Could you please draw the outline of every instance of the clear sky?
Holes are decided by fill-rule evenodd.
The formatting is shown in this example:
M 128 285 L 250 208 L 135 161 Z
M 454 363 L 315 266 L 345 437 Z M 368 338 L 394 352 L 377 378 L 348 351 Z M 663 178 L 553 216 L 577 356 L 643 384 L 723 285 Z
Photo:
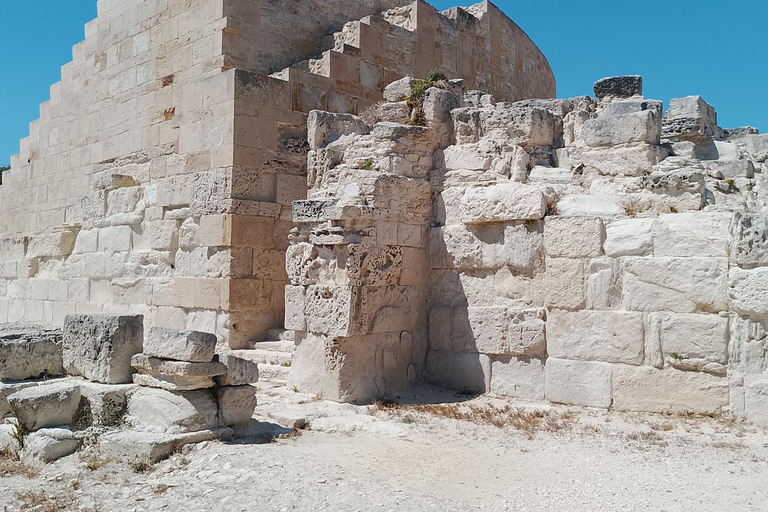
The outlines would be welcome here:
M 698 94 L 716 107 L 722 128 L 749 125 L 768 130 L 768 0 L 738 0 L 727 2 L 720 0 L 647 0 L 639 1 L 573 0 L 525 1 L 499 0 L 495 3 L 523 28 L 549 59 L 558 83 L 558 97 L 569 97 L 592 93 L 592 83 L 601 77 L 625 74 L 640 74 L 644 76 L 645 96 L 668 102 L 669 98 Z M 0 70 L 0 165 L 8 163 L 11 155 L 18 152 L 18 140 L 28 134 L 28 123 L 39 116 L 39 104 L 49 99 L 49 86 L 60 79 L 60 67 L 71 59 L 71 46 L 83 39 L 83 25 L 96 16 L 96 0 L 5 0 L 0 3 Z M 457 4 L 456 0 L 432 0 L 436 8 L 445 9 Z

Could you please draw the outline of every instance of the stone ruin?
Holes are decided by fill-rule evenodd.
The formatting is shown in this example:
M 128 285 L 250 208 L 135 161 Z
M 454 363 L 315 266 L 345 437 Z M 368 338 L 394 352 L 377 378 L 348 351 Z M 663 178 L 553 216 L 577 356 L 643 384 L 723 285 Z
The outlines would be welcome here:
M 672 100 L 666 113 L 661 102 L 643 98 L 640 76 L 606 78 L 595 83 L 593 96 L 555 100 L 555 79 L 544 56 L 520 29 L 490 2 L 439 12 L 422 1 L 292 1 L 278 7 L 266 0 L 98 1 L 99 12 L 67 64 L 0 187 L 0 408 L 0 444 L 10 444 L 14 434 L 26 433 L 24 458 L 48 461 L 93 443 L 107 456 L 161 458 L 186 443 L 224 437 L 249 424 L 256 402 L 254 383 L 265 380 L 341 402 L 368 402 L 426 382 L 466 392 L 624 410 L 726 414 L 768 426 L 768 213 L 768 137 L 751 128 L 720 129 L 714 108 L 697 96 Z

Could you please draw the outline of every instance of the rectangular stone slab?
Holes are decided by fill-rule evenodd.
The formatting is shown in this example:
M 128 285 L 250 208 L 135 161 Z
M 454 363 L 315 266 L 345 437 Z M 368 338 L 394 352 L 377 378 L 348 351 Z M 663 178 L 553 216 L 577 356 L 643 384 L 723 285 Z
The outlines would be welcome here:
M 131 365 L 131 357 L 142 351 L 143 341 L 143 316 L 69 315 L 65 319 L 63 343 L 63 364 L 69 374 L 80 375 L 89 380 L 109 384 L 122 384 L 131 383 L 134 371 Z
M 0 380 L 23 380 L 48 376 L 56 376 L 65 374 L 62 359 L 62 331 L 58 329 L 50 329 L 12 324 L 0 325 Z
M 144 341 L 143 353 L 149 356 L 180 361 L 203 363 L 211 362 L 214 356 L 217 340 L 216 335 L 197 331 L 181 330 L 159 327 L 153 327 L 148 332 Z
M 135 368 L 141 372 L 156 374 L 162 374 L 174 376 L 198 376 L 211 377 L 226 374 L 227 368 L 225 364 L 219 362 L 197 363 L 176 361 L 151 357 L 144 354 L 136 354 L 131 359 L 131 363 Z

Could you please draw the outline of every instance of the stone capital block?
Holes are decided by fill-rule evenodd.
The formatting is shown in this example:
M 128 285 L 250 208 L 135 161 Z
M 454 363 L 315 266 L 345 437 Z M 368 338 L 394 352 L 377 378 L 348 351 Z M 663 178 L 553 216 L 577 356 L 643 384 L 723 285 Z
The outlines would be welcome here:
M 82 376 L 88 380 L 109 384 L 119 384 L 130 383 L 134 372 L 131 363 L 131 357 L 143 350 L 143 316 L 69 315 L 65 319 L 63 342 L 63 364 L 68 373 Z

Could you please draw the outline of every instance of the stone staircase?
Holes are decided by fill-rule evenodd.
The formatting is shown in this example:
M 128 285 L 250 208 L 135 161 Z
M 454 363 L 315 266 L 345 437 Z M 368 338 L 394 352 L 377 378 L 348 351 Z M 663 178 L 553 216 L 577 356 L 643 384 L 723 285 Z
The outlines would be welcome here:
M 268 330 L 263 341 L 251 342 L 249 350 L 240 352 L 247 352 L 249 359 L 258 363 L 259 367 L 259 381 L 282 385 L 286 385 L 291 366 L 293 353 L 295 349 L 295 331 L 280 329 Z

